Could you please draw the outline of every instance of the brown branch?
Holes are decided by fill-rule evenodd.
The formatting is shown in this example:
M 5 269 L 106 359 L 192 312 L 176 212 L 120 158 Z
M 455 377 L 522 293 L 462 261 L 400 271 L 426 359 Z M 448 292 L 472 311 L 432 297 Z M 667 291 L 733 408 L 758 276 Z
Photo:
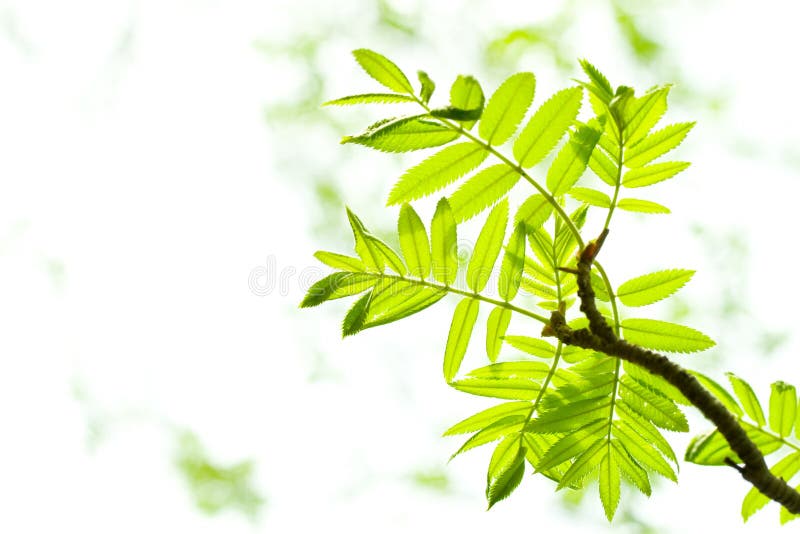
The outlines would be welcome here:
M 589 320 L 589 328 L 575 330 L 568 326 L 563 313 L 559 311 L 552 312 L 550 324 L 545 327 L 543 335 L 554 335 L 564 343 L 598 351 L 641 366 L 653 374 L 662 377 L 675 387 L 708 419 L 713 423 L 743 463 L 741 467 L 728 458 L 725 463 L 737 469 L 742 476 L 768 498 L 781 504 L 790 512 L 796 514 L 800 513 L 800 494 L 783 480 L 770 472 L 763 455 L 734 415 L 708 391 L 689 372 L 662 355 L 632 344 L 618 337 L 596 306 L 594 292 L 591 286 L 590 275 L 592 264 L 608 232 L 605 230 L 597 240 L 588 244 L 580 254 L 577 269 L 578 295 L 581 301 L 580 309 Z

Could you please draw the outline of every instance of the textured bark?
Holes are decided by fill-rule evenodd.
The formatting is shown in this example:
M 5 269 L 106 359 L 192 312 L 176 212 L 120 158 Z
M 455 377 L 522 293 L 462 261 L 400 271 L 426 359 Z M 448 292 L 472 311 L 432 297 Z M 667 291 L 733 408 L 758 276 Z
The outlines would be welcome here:
M 575 330 L 569 327 L 562 312 L 552 312 L 550 324 L 546 326 L 543 334 L 555 336 L 566 344 L 594 350 L 639 365 L 655 375 L 662 377 L 679 390 L 703 415 L 713 423 L 744 464 L 740 466 L 730 459 L 725 462 L 739 471 L 740 475 L 766 496 L 786 507 L 789 512 L 796 514 L 800 513 L 800 494 L 783 480 L 770 472 L 763 455 L 734 415 L 708 391 L 689 372 L 662 355 L 632 344 L 619 338 L 595 305 L 595 295 L 590 282 L 590 275 L 592 264 L 607 234 L 607 229 L 596 241 L 588 244 L 580 254 L 577 270 L 565 269 L 576 274 L 579 289 L 578 293 L 581 303 L 580 309 L 589 320 L 589 328 Z

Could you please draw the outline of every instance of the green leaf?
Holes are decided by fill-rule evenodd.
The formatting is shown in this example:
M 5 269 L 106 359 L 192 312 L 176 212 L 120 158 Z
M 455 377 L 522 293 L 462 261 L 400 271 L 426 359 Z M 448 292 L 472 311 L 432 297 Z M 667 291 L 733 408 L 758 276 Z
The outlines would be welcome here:
M 691 163 L 685 162 L 663 162 L 649 165 L 629 170 L 625 174 L 622 181 L 623 186 L 631 188 L 642 187 L 654 184 L 670 178 L 689 167 Z
M 498 292 L 501 298 L 506 301 L 510 301 L 514 299 L 518 291 L 520 284 L 525 263 L 525 251 L 526 241 L 525 228 L 523 224 L 517 224 L 513 232 L 509 238 L 504 257 L 501 266 L 500 277 L 498 281 Z
M 520 446 L 521 440 L 515 436 L 506 437 L 497 448 L 490 464 L 487 481 L 486 495 L 489 509 L 498 502 L 508 497 L 521 482 L 524 476 L 526 448 Z
M 412 280 L 385 277 L 377 284 L 373 290 L 362 329 L 390 323 L 412 315 L 436 303 L 447 294 L 447 290 L 422 285 Z
M 384 267 L 384 257 L 376 242 L 371 237 L 366 228 L 357 216 L 347 207 L 347 215 L 353 232 L 355 243 L 355 250 L 369 271 L 382 272 Z
M 687 122 L 670 125 L 655 132 L 649 135 L 636 144 L 631 147 L 626 151 L 625 164 L 627 167 L 634 168 L 643 166 L 673 149 L 681 143 L 695 124 L 695 122 Z
M 425 115 L 387 119 L 376 122 L 359 135 L 342 137 L 341 144 L 354 143 L 385 152 L 405 152 L 443 145 L 459 137 L 459 133 L 437 122 L 424 119 Z
M 527 419 L 526 415 L 520 414 L 506 416 L 492 423 L 472 436 L 451 456 L 451 460 L 461 453 L 471 449 L 497 440 L 507 435 L 519 433 L 522 429 Z
M 576 118 L 581 106 L 582 96 L 582 90 L 578 87 L 573 87 L 561 91 L 555 94 L 541 106 L 530 120 L 514 144 L 513 153 L 516 160 L 525 168 L 532 167 L 544 159 L 552 150 L 567 131 L 569 127 Z
M 743 412 L 730 393 L 714 380 L 696 371 L 690 370 L 688 372 L 697 378 L 701 385 L 711 392 L 729 411 L 740 417 L 743 415 Z
M 366 49 L 358 49 L 353 51 L 353 55 L 361 67 L 374 79 L 388 88 L 400 93 L 414 94 L 413 88 L 404 73 L 391 61 L 379 53 Z
M 424 197 L 440 190 L 477 167 L 486 159 L 488 153 L 481 146 L 471 142 L 465 142 L 446 147 L 405 172 L 391 190 L 388 200 L 387 205 L 394 205 Z
M 629 408 L 657 426 L 669 430 L 681 432 L 687 432 L 689 428 L 688 423 L 684 415 L 673 402 L 646 387 L 625 374 L 620 380 L 620 386 L 619 395 Z
M 444 362 L 444 374 L 446 382 L 451 382 L 457 374 L 466 351 L 479 310 L 479 301 L 470 297 L 465 297 L 456 307 L 450 328 L 445 351 Z
M 616 164 L 601 150 L 594 150 L 591 156 L 588 164 L 591 170 L 603 181 L 612 187 L 616 187 L 618 169 Z
M 623 132 L 623 139 L 626 145 L 632 146 L 639 140 L 648 134 L 665 112 L 667 108 L 667 97 L 670 87 L 665 87 L 650 92 L 638 98 L 631 98 L 624 107 L 623 118 L 625 126 Z
M 466 279 L 468 287 L 477 293 L 481 292 L 485 287 L 490 277 L 504 240 L 508 219 L 508 202 L 504 199 L 492 209 L 478 237 L 468 265 Z
M 519 180 L 520 176 L 514 169 L 504 164 L 498 164 L 482 170 L 462 184 L 460 188 L 453 193 L 449 200 L 456 221 L 462 222 L 476 215 L 505 196 Z
M 449 384 L 457 390 L 479 396 L 513 400 L 534 400 L 538 396 L 541 386 L 535 381 L 525 378 L 514 378 L 506 379 L 484 378 L 467 377 L 463 379 L 453 381 Z
M 550 433 L 567 432 L 577 429 L 598 419 L 607 419 L 611 400 L 607 395 L 577 401 L 572 401 L 542 413 L 538 418 L 528 425 L 527 431 L 541 433 Z
M 599 485 L 599 491 L 601 500 L 607 519 L 611 522 L 620 500 L 620 472 L 614 448 L 608 443 L 606 454 L 603 456 L 600 464 Z
M 730 372 L 726 374 L 733 388 L 734 392 L 746 414 L 759 426 L 764 426 L 766 422 L 761 405 L 751 386 L 743 379 Z
M 541 380 L 547 377 L 551 369 L 549 365 L 542 362 L 532 361 L 514 361 L 508 362 L 495 363 L 473 370 L 468 373 L 468 377 L 502 380 L 508 380 L 518 378 L 532 380 Z
M 611 205 L 611 198 L 605 193 L 590 188 L 576 187 L 569 190 L 569 195 L 578 201 L 603 208 L 609 208 Z
M 426 105 L 429 101 L 435 89 L 435 84 L 425 71 L 419 70 L 418 73 L 418 78 L 420 82 L 421 86 L 420 93 L 420 98 Z
M 616 454 L 618 465 L 623 476 L 640 490 L 645 495 L 650 496 L 652 489 L 647 472 L 633 460 L 630 454 L 620 442 L 618 439 L 612 439 L 611 444 Z
M 357 258 L 326 251 L 317 251 L 314 255 L 319 261 L 326 265 L 335 269 L 353 272 L 363 272 L 367 270 L 363 262 Z
M 531 403 L 527 401 L 513 401 L 499 404 L 471 416 L 454 425 L 444 432 L 443 436 L 448 436 L 474 432 L 480 430 L 505 417 L 515 415 L 524 415 L 526 418 L 532 407 Z
M 564 474 L 557 488 L 561 489 L 575 483 L 579 483 L 582 480 L 598 467 L 606 451 L 607 441 L 606 437 L 601 437 L 591 445 L 578 457 Z
M 413 207 L 406 203 L 401 207 L 398 220 L 398 232 L 401 250 L 408 264 L 408 269 L 411 275 L 424 279 L 429 275 L 431 267 L 431 256 L 429 240 L 423 223 Z
M 617 291 L 617 295 L 623 304 L 634 307 L 648 305 L 666 298 L 672 295 L 687 283 L 692 277 L 695 271 L 682 269 L 672 269 L 654 272 L 631 279 L 620 285 Z
M 365 322 L 369 303 L 373 293 L 371 292 L 364 295 L 355 302 L 345 316 L 342 325 L 342 335 L 345 337 L 355 334 L 362 330 Z
M 655 447 L 666 457 L 677 464 L 677 458 L 669 443 L 655 426 L 632 410 L 626 404 L 620 403 L 615 406 L 617 414 L 624 421 L 626 426 L 634 433 L 647 443 Z
M 465 110 L 479 110 L 482 112 L 484 104 L 484 94 L 478 81 L 473 76 L 459 75 L 451 87 L 450 96 L 450 102 L 452 107 Z M 462 121 L 462 126 L 468 130 L 474 126 L 475 120 Z
M 644 468 L 649 469 L 673 481 L 677 481 L 677 476 L 672 468 L 655 448 L 642 437 L 628 424 L 626 420 L 616 420 L 612 426 L 612 433 L 626 449 L 637 463 Z
M 702 351 L 714 346 L 715 342 L 704 334 L 692 328 L 667 322 L 648 319 L 627 319 L 622 321 L 621 325 L 625 333 L 625 339 L 631 343 L 655 350 L 686 353 Z
M 393 271 L 402 276 L 407 275 L 407 270 L 402 260 L 392 248 L 375 236 L 367 235 L 366 239 L 370 241 L 377 249 L 383 259 L 384 265 L 388 267 Z
M 312 285 L 300 305 L 301 308 L 314 307 L 326 301 L 340 298 L 360 293 L 369 289 L 375 285 L 379 279 L 375 276 L 367 273 L 335 272 Z
M 521 284 L 523 290 L 542 299 L 551 300 L 558 300 L 558 294 L 554 288 L 540 284 L 530 279 L 523 277 Z
M 590 80 L 589 88 L 600 100 L 606 104 L 609 104 L 614 95 L 614 92 L 611 85 L 605 76 L 595 67 L 585 59 L 580 59 L 579 62 L 582 68 Z
M 432 109 L 429 114 L 434 117 L 435 117 L 460 121 L 473 121 L 479 119 L 482 114 L 482 109 L 479 108 L 467 110 L 450 106 L 443 108 Z
M 328 101 L 321 105 L 326 106 L 345 106 L 361 104 L 383 104 L 404 103 L 415 102 L 413 97 L 400 94 L 368 93 L 366 94 L 361 94 L 348 96 Z
M 536 470 L 540 472 L 557 466 L 578 456 L 600 437 L 601 434 L 604 435 L 607 428 L 608 421 L 600 419 L 560 438 L 553 446 L 549 448 L 536 465 Z
M 489 100 L 483 113 L 479 126 L 479 135 L 490 144 L 502 145 L 513 135 L 532 102 L 534 95 L 536 82 L 534 74 L 527 72 L 520 72 L 509 77 L 495 92 Z
M 654 202 L 640 199 L 626 198 L 628 199 L 623 199 L 618 202 L 617 206 L 621 209 L 632 212 L 659 214 L 667 214 L 671 213 L 671 210 L 665 206 Z
M 555 357 L 556 348 L 549 343 L 543 340 L 525 336 L 519 336 L 513 335 L 504 337 L 505 342 L 517 349 L 534 356 L 547 359 Z
M 800 452 L 793 452 L 776 463 L 770 470 L 775 476 L 781 478 L 785 481 L 788 481 L 800 471 Z M 770 499 L 764 495 L 756 488 L 752 488 L 745 497 L 742 503 L 741 513 L 744 521 L 746 521 L 754 514 L 770 502 Z
M 446 199 L 442 198 L 438 203 L 431 224 L 432 267 L 434 279 L 449 286 L 455 281 L 458 267 L 456 223 L 454 219 L 450 205 Z
M 564 194 L 569 191 L 585 171 L 592 152 L 600 136 L 601 132 L 587 125 L 580 125 L 571 135 L 569 140 L 559 152 L 548 171 L 546 180 L 548 189 L 556 196 Z
M 511 310 L 506 308 L 496 307 L 490 314 L 487 321 L 486 346 L 487 355 L 490 361 L 495 362 L 500 352 L 505 334 L 511 319 Z
M 769 403 L 769 426 L 782 437 L 790 435 L 796 419 L 797 401 L 796 390 L 794 386 L 781 381 L 775 381 L 771 386 L 771 393 Z
M 552 204 L 541 194 L 535 194 L 528 197 L 520 206 L 517 211 L 515 218 L 515 224 L 517 225 L 521 223 L 525 225 L 527 232 L 531 232 L 541 227 L 551 215 L 553 208 Z
M 739 458 L 730 448 L 727 442 L 717 429 L 713 429 L 692 439 L 685 454 L 685 460 L 700 465 L 726 465 L 726 457 L 737 463 L 742 462 Z M 756 427 L 751 427 L 745 423 L 747 434 L 760 450 L 762 454 L 767 455 L 781 448 L 783 443 L 780 439 Z

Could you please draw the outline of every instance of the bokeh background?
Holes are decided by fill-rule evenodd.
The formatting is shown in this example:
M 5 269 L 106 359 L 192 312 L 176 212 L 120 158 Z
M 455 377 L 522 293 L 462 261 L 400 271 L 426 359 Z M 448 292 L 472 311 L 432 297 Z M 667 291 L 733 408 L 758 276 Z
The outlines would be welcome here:
M 742 526 L 738 508 L 748 488 L 733 470 L 682 465 L 679 485 L 660 483 L 650 500 L 627 491 L 613 528 L 607 525 L 593 487 L 586 496 L 554 492 L 550 481 L 529 476 L 511 498 L 486 513 L 483 494 L 488 448 L 445 462 L 461 442 L 439 436 L 451 424 L 489 404 L 446 388 L 439 375 L 452 302 L 445 302 L 411 319 L 342 340 L 338 330 L 344 301 L 309 311 L 296 309 L 305 289 L 325 272 L 311 257 L 318 248 L 348 253 L 352 245 L 344 213 L 345 202 L 378 234 L 390 240 L 397 213 L 382 206 L 395 177 L 420 155 L 388 156 L 337 142 L 378 117 L 371 109 L 320 109 L 321 101 L 376 87 L 351 59 L 348 51 L 365 46 L 384 53 L 409 72 L 423 68 L 438 82 L 440 97 L 458 73 L 475 73 L 488 93 L 516 69 L 537 74 L 537 103 L 579 75 L 576 58 L 588 57 L 616 84 L 646 88 L 656 83 L 675 82 L 668 119 L 699 121 L 679 153 L 694 166 L 658 189 L 658 199 L 674 210 L 667 218 L 618 214 L 604 262 L 615 283 L 654 268 L 685 267 L 699 272 L 673 303 L 655 309 L 653 316 L 693 324 L 717 339 L 716 349 L 680 360 L 721 380 L 724 370 L 736 370 L 765 398 L 773 379 L 799 384 L 795 239 L 800 171 L 797 94 L 798 9 L 789 1 L 568 0 L 543 2 L 409 1 L 0 0 L 0 532 L 433 532 L 538 531 L 557 527 L 559 532 L 768 532 L 779 528 L 774 504 Z M 683 450 L 690 436 L 675 435 L 675 451 Z M 479 362 L 480 343 L 467 356 Z M 695 416 L 693 433 L 707 427 Z

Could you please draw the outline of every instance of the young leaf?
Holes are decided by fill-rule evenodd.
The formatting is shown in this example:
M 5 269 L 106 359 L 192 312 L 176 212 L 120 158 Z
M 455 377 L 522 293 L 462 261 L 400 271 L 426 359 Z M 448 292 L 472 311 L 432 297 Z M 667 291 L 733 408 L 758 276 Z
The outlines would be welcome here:
M 726 374 L 733 388 L 734 392 L 746 414 L 760 426 L 764 426 L 766 422 L 761 405 L 757 397 L 749 383 L 730 372 Z
M 534 356 L 542 358 L 551 358 L 555 356 L 556 348 L 547 342 L 543 340 L 525 336 L 505 336 L 504 341 L 517 349 Z
M 364 273 L 336 272 L 326 277 L 312 285 L 300 305 L 301 308 L 313 307 L 329 300 L 345 297 L 360 293 L 374 286 L 380 278 L 372 274 Z
M 515 224 L 518 225 L 521 223 L 525 225 L 525 229 L 529 233 L 541 227 L 551 215 L 553 208 L 552 204 L 541 194 L 534 194 L 521 204 L 515 216 Z
M 577 116 L 581 106 L 582 96 L 582 91 L 578 86 L 557 92 L 541 106 L 530 120 L 514 144 L 513 153 L 516 160 L 525 168 L 532 167 L 544 159 L 552 150 L 568 129 Z
M 466 279 L 468 287 L 478 294 L 483 290 L 490 276 L 504 240 L 508 217 L 508 202 L 504 199 L 492 209 L 478 237 L 468 266 Z
M 499 164 L 484 169 L 462 184 L 460 188 L 454 192 L 450 198 L 450 203 L 456 221 L 462 222 L 476 215 L 506 195 L 518 181 L 520 177 L 514 169 L 504 164 Z
M 696 371 L 690 370 L 688 372 L 696 377 L 701 384 L 707 389 L 731 412 L 740 417 L 743 415 L 743 411 L 736 402 L 734 398 L 722 386 L 712 379 Z
M 446 290 L 421 285 L 417 282 L 409 280 L 394 278 L 383 278 L 373 290 L 362 329 L 387 324 L 412 315 L 436 303 L 447 294 Z
M 541 433 L 549 433 L 568 432 L 603 418 L 607 419 L 611 400 L 607 395 L 567 403 L 542 413 L 539 417 L 528 425 L 527 431 Z
M 443 436 L 448 436 L 474 432 L 480 430 L 505 417 L 515 415 L 523 415 L 527 416 L 531 409 L 531 403 L 527 401 L 514 401 L 502 403 L 482 411 L 469 417 L 454 425 L 444 432 Z
M 771 393 L 769 403 L 769 421 L 770 427 L 782 437 L 790 435 L 796 419 L 797 399 L 795 387 L 782 381 L 775 381 L 771 386 Z
M 317 251 L 314 255 L 319 261 L 328 266 L 338 270 L 342 270 L 352 272 L 366 272 L 366 267 L 362 261 L 356 258 L 331 252 L 323 251 Z
M 669 443 L 655 426 L 632 410 L 626 404 L 620 403 L 616 405 L 616 411 L 620 418 L 631 431 L 642 438 L 646 442 L 658 449 L 658 451 L 670 460 L 677 464 L 677 458 Z
M 628 306 L 642 306 L 654 303 L 670 296 L 686 284 L 692 277 L 695 271 L 682 269 L 670 269 L 651 273 L 628 280 L 617 288 L 617 295 L 622 303 Z
M 686 353 L 702 351 L 714 346 L 715 342 L 704 334 L 692 328 L 667 322 L 648 319 L 627 319 L 620 323 L 625 333 L 625 337 L 629 342 L 648 348 L 661 351 Z
M 444 145 L 457 138 L 460 134 L 437 122 L 424 119 L 424 115 L 409 116 L 379 121 L 370 126 L 361 134 L 354 136 L 346 136 L 342 138 L 341 144 L 354 143 L 385 152 L 407 152 Z
M 526 378 L 514 378 L 506 379 L 484 378 L 467 377 L 463 379 L 453 381 L 449 384 L 457 390 L 479 396 L 489 397 L 512 400 L 523 400 L 530 401 L 535 399 L 539 394 L 541 387 L 538 383 Z
M 398 232 L 401 250 L 408 264 L 408 269 L 411 275 L 424 279 L 429 275 L 431 267 L 431 260 L 430 245 L 424 225 L 413 207 L 406 203 L 401 207 L 398 220 Z
M 476 79 L 471 76 L 459 75 L 451 87 L 450 96 L 450 102 L 452 107 L 465 110 L 476 110 L 481 114 L 484 104 L 484 95 L 480 85 Z M 462 121 L 462 126 L 469 131 L 475 124 L 476 120 Z
M 342 325 L 342 335 L 345 337 L 356 334 L 363 329 L 370 300 L 372 296 L 372 292 L 371 292 L 364 295 L 355 302 L 345 316 Z
M 645 468 L 653 471 L 673 481 L 677 482 L 677 477 L 674 471 L 658 451 L 631 427 L 626 420 L 618 420 L 613 422 L 612 429 L 612 433 L 620 442 L 630 454 L 633 459 L 640 465 Z
M 415 102 L 413 97 L 400 94 L 382 93 L 368 93 L 366 94 L 361 94 L 348 96 L 328 101 L 322 104 L 322 106 L 345 106 L 361 104 L 386 104 Z
M 615 163 L 611 161 L 605 153 L 601 150 L 596 150 L 593 151 L 588 164 L 591 170 L 603 181 L 612 187 L 616 186 L 618 168 Z M 603 138 L 601 135 L 601 141 Z
M 688 422 L 683 414 L 672 401 L 654 392 L 625 374 L 620 381 L 619 395 L 629 408 L 657 426 L 671 431 L 685 432 L 689 430 Z
M 623 199 L 618 202 L 617 206 L 621 209 L 632 212 L 658 214 L 667 214 L 671 213 L 670 209 L 660 204 L 650 201 L 638 199 L 628 198 L 627 199 Z
M 696 123 L 694 122 L 672 124 L 649 135 L 627 150 L 625 156 L 625 165 L 630 168 L 640 167 L 663 155 L 679 145 Z
M 616 456 L 616 451 L 611 446 L 610 441 L 607 445 L 607 452 L 602 458 L 600 465 L 599 484 L 599 491 L 602 504 L 607 518 L 610 522 L 613 518 L 620 499 L 620 472 Z
M 358 49 L 353 51 L 353 55 L 361 67 L 374 79 L 388 88 L 400 93 L 414 94 L 413 88 L 404 73 L 391 61 L 379 53 L 366 49 Z
M 511 319 L 511 309 L 496 307 L 490 314 L 487 322 L 486 345 L 487 356 L 491 362 L 495 362 L 500 352 L 505 334 Z
M 498 281 L 498 292 L 501 298 L 506 301 L 510 301 L 514 299 L 519 289 L 525 262 L 525 248 L 526 242 L 524 225 L 518 224 L 509 238 L 504 257 L 501 266 L 500 277 Z
M 435 84 L 425 71 L 419 70 L 418 73 L 418 78 L 421 84 L 420 94 L 420 98 L 426 105 L 429 101 L 435 89 Z
M 456 307 L 451 324 L 446 346 L 444 360 L 444 377 L 447 382 L 451 382 L 458 372 L 462 360 L 465 354 L 479 310 L 479 301 L 470 297 L 465 297 Z
M 500 380 L 508 380 L 518 378 L 533 380 L 541 380 L 547 377 L 551 370 L 550 366 L 542 362 L 530 361 L 513 361 L 507 362 L 496 363 L 473 370 L 468 373 L 468 377 L 482 378 Z
M 691 163 L 685 162 L 666 162 L 653 164 L 646 166 L 629 170 L 625 174 L 622 181 L 623 186 L 631 188 L 642 187 L 654 184 L 670 178 L 689 167 Z
M 777 462 L 770 470 L 776 477 L 779 477 L 786 481 L 790 480 L 800 469 L 800 452 L 794 452 Z M 744 521 L 746 521 L 754 514 L 768 503 L 770 499 L 762 494 L 757 488 L 752 488 L 747 494 L 742 502 L 741 513 Z
M 615 452 L 620 471 L 625 478 L 639 489 L 645 495 L 650 496 L 652 490 L 647 472 L 633 460 L 630 454 L 620 442 L 615 438 L 611 440 L 611 445 Z
M 479 135 L 490 144 L 501 145 L 513 135 L 524 116 L 533 99 L 535 88 L 535 78 L 532 73 L 522 72 L 511 76 L 498 88 L 489 100 L 483 113 L 479 126 Z
M 623 138 L 626 144 L 632 146 L 653 128 L 667 109 L 667 97 L 670 87 L 663 88 L 652 91 L 638 98 L 631 98 L 624 107 L 623 116 L 624 125 Z
M 527 419 L 526 415 L 522 414 L 509 415 L 498 420 L 487 426 L 471 437 L 451 456 L 451 460 L 461 453 L 471 449 L 497 440 L 507 435 L 515 434 L 521 431 Z M 459 384 L 457 382 L 450 385 Z
M 479 119 L 482 114 L 482 110 L 480 109 L 465 110 L 460 108 L 456 108 L 452 106 L 448 106 L 443 108 L 437 108 L 430 111 L 430 116 L 459 121 L 470 121 Z
M 471 142 L 465 142 L 446 147 L 405 172 L 393 187 L 388 198 L 387 205 L 393 205 L 417 199 L 431 194 L 443 188 L 480 165 L 486 158 L 488 154 L 481 146 Z
M 458 268 L 456 224 L 448 201 L 443 197 L 437 205 L 431 225 L 431 231 L 432 267 L 434 279 L 447 285 L 452 284 L 455 280 Z
M 585 59 L 581 59 L 579 62 L 582 68 L 590 80 L 589 88 L 600 100 L 606 104 L 609 104 L 614 95 L 614 92 L 611 85 L 605 76 L 595 67 Z
M 582 175 L 586 168 L 592 152 L 600 136 L 601 132 L 587 125 L 581 125 L 571 135 L 569 141 L 559 152 L 547 173 L 547 186 L 554 196 L 561 195 L 569 191 Z
M 497 462 L 499 465 L 494 469 L 490 468 L 486 492 L 489 509 L 499 501 L 509 496 L 520 483 L 524 477 L 526 448 L 519 446 L 520 440 L 515 437 L 510 440 L 510 443 L 516 445 L 515 449 L 516 453 L 510 462 Z
M 370 241 L 377 249 L 383 259 L 384 264 L 399 275 L 404 276 L 407 274 L 407 270 L 402 260 L 392 248 L 375 236 L 367 235 L 366 239 Z
M 600 437 L 600 434 L 604 434 L 607 428 L 608 422 L 600 419 L 560 438 L 553 446 L 549 448 L 536 465 L 536 470 L 540 472 L 559 465 L 579 455 Z
M 347 207 L 347 215 L 353 232 L 355 243 L 355 250 L 369 271 L 382 272 L 384 267 L 384 257 L 375 241 L 371 239 L 365 227 L 358 217 Z
M 607 440 L 604 436 L 598 439 L 581 454 L 564 474 L 558 485 L 559 490 L 574 483 L 578 483 L 598 467 L 606 450 L 607 444 Z
M 603 208 L 609 208 L 611 205 L 611 199 L 607 194 L 590 188 L 576 187 L 569 190 L 569 195 L 578 201 Z

